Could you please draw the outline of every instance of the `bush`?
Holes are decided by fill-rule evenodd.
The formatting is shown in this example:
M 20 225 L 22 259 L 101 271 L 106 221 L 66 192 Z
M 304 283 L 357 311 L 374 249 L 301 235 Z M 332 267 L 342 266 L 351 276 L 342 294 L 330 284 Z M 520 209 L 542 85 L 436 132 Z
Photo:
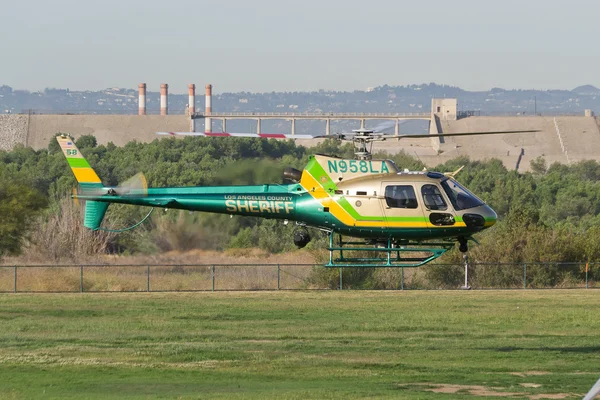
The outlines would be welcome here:
M 69 198 L 63 198 L 59 204 L 60 208 L 58 213 L 38 218 L 38 228 L 32 233 L 30 242 L 26 249 L 25 254 L 27 258 L 41 262 L 68 260 L 73 261 L 86 258 L 88 256 L 107 253 L 114 234 L 102 231 L 91 231 L 83 226 L 83 214 L 77 205 Z

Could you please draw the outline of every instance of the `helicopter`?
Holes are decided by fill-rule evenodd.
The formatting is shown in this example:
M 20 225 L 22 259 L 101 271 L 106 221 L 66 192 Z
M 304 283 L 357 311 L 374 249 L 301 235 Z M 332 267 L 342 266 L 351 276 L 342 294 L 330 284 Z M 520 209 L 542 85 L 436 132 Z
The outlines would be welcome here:
M 56 137 L 80 187 L 72 197 L 84 202 L 84 226 L 93 230 L 109 230 L 100 226 L 110 203 L 152 207 L 147 216 L 135 225 L 116 232 L 132 229 L 145 221 L 155 207 L 268 218 L 296 222 L 292 240 L 298 248 L 304 248 L 311 240 L 309 228 L 324 232 L 329 238 L 329 260 L 324 267 L 418 267 L 438 258 L 458 243 L 459 251 L 466 253 L 473 235 L 494 225 L 498 217 L 492 208 L 454 179 L 459 170 L 449 173 L 401 170 L 392 160 L 373 160 L 371 151 L 373 143 L 390 139 L 417 138 L 432 138 L 430 134 L 388 135 L 363 128 L 350 132 L 326 136 L 244 133 L 156 132 L 160 135 L 175 136 L 239 137 L 289 139 L 307 139 L 330 138 L 353 141 L 356 159 L 346 159 L 319 154 L 312 156 L 303 171 L 292 168 L 284 169 L 284 178 L 290 183 L 243 186 L 227 186 L 148 188 L 144 176 L 140 173 L 122 186 L 106 187 L 76 146 L 71 138 L 63 134 Z M 536 132 L 535 130 L 437 134 L 438 137 Z

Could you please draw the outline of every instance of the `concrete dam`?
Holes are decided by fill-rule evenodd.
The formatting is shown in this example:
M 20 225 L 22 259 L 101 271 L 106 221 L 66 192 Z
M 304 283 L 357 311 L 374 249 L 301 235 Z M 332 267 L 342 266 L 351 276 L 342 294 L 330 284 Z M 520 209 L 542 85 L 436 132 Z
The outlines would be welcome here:
M 374 150 L 384 150 L 390 153 L 404 151 L 408 154 L 417 157 L 430 167 L 459 156 L 466 156 L 475 160 L 496 158 L 501 160 L 507 168 L 528 171 L 531 161 L 542 155 L 549 164 L 556 162 L 565 164 L 586 160 L 600 160 L 600 132 L 597 119 L 592 116 L 559 116 L 469 117 L 457 119 L 440 119 L 433 115 L 430 125 L 431 139 L 404 139 L 375 143 Z M 120 147 L 131 141 L 147 142 L 157 139 L 156 131 L 190 131 L 190 117 L 186 115 L 37 115 L 7 114 L 0 116 L 0 150 L 11 150 L 17 145 L 29 146 L 37 150 L 46 148 L 51 139 L 58 133 L 67 133 L 77 138 L 82 135 L 94 135 L 100 144 L 113 143 Z M 536 133 L 508 134 L 481 136 L 453 137 L 438 139 L 433 135 L 439 131 L 444 133 L 488 131 L 500 131 L 504 130 L 540 130 Z M 297 141 L 302 145 L 310 146 L 316 144 L 317 140 Z

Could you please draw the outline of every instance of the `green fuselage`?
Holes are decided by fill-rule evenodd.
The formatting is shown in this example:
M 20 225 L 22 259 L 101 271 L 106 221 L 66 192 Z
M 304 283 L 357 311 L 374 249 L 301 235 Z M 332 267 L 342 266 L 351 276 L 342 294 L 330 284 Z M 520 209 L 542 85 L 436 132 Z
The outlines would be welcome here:
M 150 188 L 142 195 L 134 193 L 118 194 L 107 194 L 93 196 L 79 195 L 80 199 L 101 202 L 206 212 L 279 219 L 299 222 L 308 226 L 356 237 L 408 239 L 418 240 L 467 236 L 481 230 L 481 228 L 457 227 L 389 227 L 384 216 L 379 217 L 379 221 L 372 221 L 372 226 L 366 227 L 346 224 L 337 218 L 317 199 L 299 184 L 270 184 L 250 186 L 190 187 L 164 188 Z M 332 200 L 340 199 L 344 196 L 334 196 Z

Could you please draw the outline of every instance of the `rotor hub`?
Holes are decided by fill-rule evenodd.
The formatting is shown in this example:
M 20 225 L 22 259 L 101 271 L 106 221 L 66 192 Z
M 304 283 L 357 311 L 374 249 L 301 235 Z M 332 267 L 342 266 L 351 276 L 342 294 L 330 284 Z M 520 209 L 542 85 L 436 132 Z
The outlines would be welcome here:
M 372 157 L 371 151 L 372 149 L 372 143 L 376 138 L 371 135 L 375 132 L 369 129 L 363 128 L 361 128 L 353 131 L 355 134 L 352 139 L 355 147 L 355 155 L 358 160 L 370 160 Z M 367 145 L 369 147 L 367 150 Z

